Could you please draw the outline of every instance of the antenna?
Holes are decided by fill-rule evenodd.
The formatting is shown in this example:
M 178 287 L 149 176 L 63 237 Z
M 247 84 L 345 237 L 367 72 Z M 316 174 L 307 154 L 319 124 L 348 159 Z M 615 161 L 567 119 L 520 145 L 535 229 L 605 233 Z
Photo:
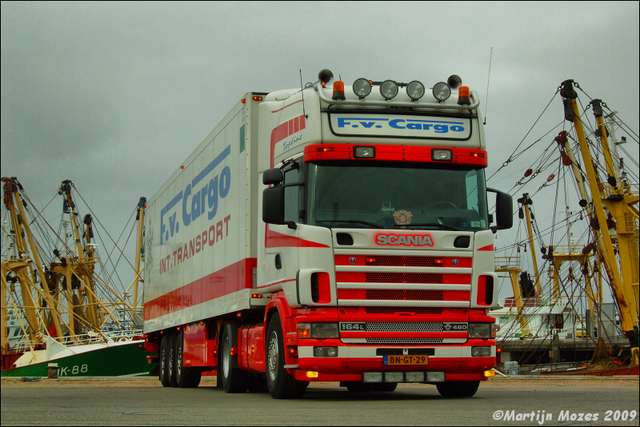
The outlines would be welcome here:
M 303 83 L 302 72 L 300 68 L 300 78 L 301 90 L 302 102 L 303 114 L 305 119 L 309 117 L 306 115 L 304 101 L 304 88 Z
M 493 47 L 491 47 L 490 54 L 490 58 L 488 76 L 487 86 L 486 97 L 485 106 L 486 104 L 485 111 L 485 116 L 483 121 L 483 125 L 486 125 L 486 119 L 488 112 L 488 100 L 489 90 L 490 76 L 492 61 L 492 55 Z

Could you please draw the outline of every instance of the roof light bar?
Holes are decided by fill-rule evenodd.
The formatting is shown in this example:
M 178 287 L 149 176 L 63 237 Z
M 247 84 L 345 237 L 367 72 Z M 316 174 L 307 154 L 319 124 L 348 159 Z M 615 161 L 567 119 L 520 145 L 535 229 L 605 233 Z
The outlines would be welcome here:
M 439 102 L 443 102 L 445 101 L 450 97 L 451 93 L 451 89 L 447 83 L 443 82 L 440 82 L 433 86 L 432 92 L 435 99 L 436 98 Z
M 344 82 L 339 80 L 333 82 L 333 94 L 332 99 L 335 100 L 344 100 L 346 99 L 344 91 Z
M 469 105 L 471 104 L 470 97 L 470 91 L 468 86 L 461 86 L 458 91 L 458 102 L 456 102 L 460 105 Z
M 398 85 L 395 81 L 391 80 L 385 80 L 380 86 L 380 93 L 386 100 L 390 100 L 397 96 L 399 91 Z
M 407 85 L 406 90 L 407 95 L 414 101 L 418 101 L 425 93 L 425 87 L 421 82 L 417 81 L 412 81 Z
M 355 94 L 360 98 L 358 99 L 363 99 L 371 93 L 372 85 L 370 81 L 364 78 L 358 78 L 353 84 L 353 90 Z

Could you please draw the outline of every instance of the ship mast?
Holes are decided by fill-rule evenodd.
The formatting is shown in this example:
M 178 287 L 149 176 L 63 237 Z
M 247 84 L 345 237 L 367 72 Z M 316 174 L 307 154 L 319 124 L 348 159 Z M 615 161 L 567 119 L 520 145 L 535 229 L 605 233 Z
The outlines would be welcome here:
M 637 310 L 638 292 L 638 231 L 636 225 L 638 210 L 631 205 L 638 203 L 638 196 L 633 196 L 627 191 L 621 191 L 618 187 L 608 145 L 606 129 L 603 125 L 601 107 L 598 112 L 599 103 L 593 106 L 599 128 L 599 135 L 609 176 L 606 183 L 601 183 L 594 166 L 594 161 L 589 148 L 576 102 L 577 94 L 573 87 L 577 86 L 572 79 L 561 83 L 561 93 L 565 108 L 565 119 L 572 122 L 575 127 L 588 184 L 591 191 L 593 207 L 596 221 L 592 221 L 592 228 L 600 230 L 603 246 L 603 255 L 610 270 L 610 282 L 619 307 L 622 329 L 633 348 L 638 347 L 638 314 Z M 618 243 L 617 247 L 619 258 L 617 258 L 610 230 L 612 229 L 617 233 Z M 608 220 L 610 215 L 616 224 Z

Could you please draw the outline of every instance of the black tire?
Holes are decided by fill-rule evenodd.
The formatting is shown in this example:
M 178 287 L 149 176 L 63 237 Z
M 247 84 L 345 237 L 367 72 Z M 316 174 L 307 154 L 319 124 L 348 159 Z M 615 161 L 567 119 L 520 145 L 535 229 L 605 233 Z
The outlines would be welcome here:
M 480 381 L 450 381 L 442 383 L 435 383 L 438 391 L 442 397 L 472 397 L 477 392 L 479 385 Z
M 158 359 L 158 365 L 159 379 L 164 387 L 169 387 L 170 385 L 168 378 L 168 348 L 170 345 L 170 335 L 164 334 L 160 341 Z
M 176 355 L 174 368 L 177 386 L 181 388 L 193 388 L 199 385 L 201 378 L 201 371 L 196 368 L 185 368 L 183 361 L 183 333 L 181 330 L 176 336 Z
M 168 342 L 167 351 L 167 381 L 170 387 L 177 387 L 176 370 L 176 343 L 178 334 L 174 332 L 169 336 L 167 338 L 167 344 Z
M 276 399 L 297 399 L 303 397 L 309 383 L 304 381 L 299 381 L 295 380 L 294 376 L 289 374 L 284 367 L 285 363 L 285 355 L 284 342 L 281 324 L 278 314 L 274 314 L 270 320 L 268 325 L 266 345 L 266 378 L 267 386 L 272 397 Z
M 218 376 L 226 393 L 242 393 L 246 392 L 249 384 L 249 375 L 238 367 L 236 356 L 231 356 L 231 349 L 235 347 L 237 352 L 239 351 L 237 344 L 237 337 L 238 329 L 236 324 L 227 324 L 224 328 L 221 341 L 218 362 Z

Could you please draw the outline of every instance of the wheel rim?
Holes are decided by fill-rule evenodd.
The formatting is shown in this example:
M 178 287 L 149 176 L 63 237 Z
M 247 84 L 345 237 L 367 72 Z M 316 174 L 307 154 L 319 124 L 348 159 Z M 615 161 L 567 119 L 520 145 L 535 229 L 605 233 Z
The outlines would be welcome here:
M 169 353 L 169 362 L 167 367 L 170 379 L 171 378 L 172 378 L 174 374 L 173 364 L 175 355 L 175 351 L 171 345 L 170 344 Z
M 223 343 L 222 356 L 222 365 L 223 369 L 224 377 L 227 378 L 229 377 L 230 369 L 230 362 L 229 358 L 230 348 L 229 338 L 225 336 L 225 339 Z
M 176 354 L 176 378 L 180 378 L 182 374 L 182 346 L 179 342 L 177 345 Z
M 166 369 L 166 359 L 165 361 L 166 353 L 166 345 L 162 345 L 161 347 L 160 364 L 160 377 L 164 377 Z
M 275 381 L 277 376 L 278 358 L 278 339 L 277 332 L 273 331 L 270 338 L 267 358 L 268 360 L 268 374 L 271 381 Z

